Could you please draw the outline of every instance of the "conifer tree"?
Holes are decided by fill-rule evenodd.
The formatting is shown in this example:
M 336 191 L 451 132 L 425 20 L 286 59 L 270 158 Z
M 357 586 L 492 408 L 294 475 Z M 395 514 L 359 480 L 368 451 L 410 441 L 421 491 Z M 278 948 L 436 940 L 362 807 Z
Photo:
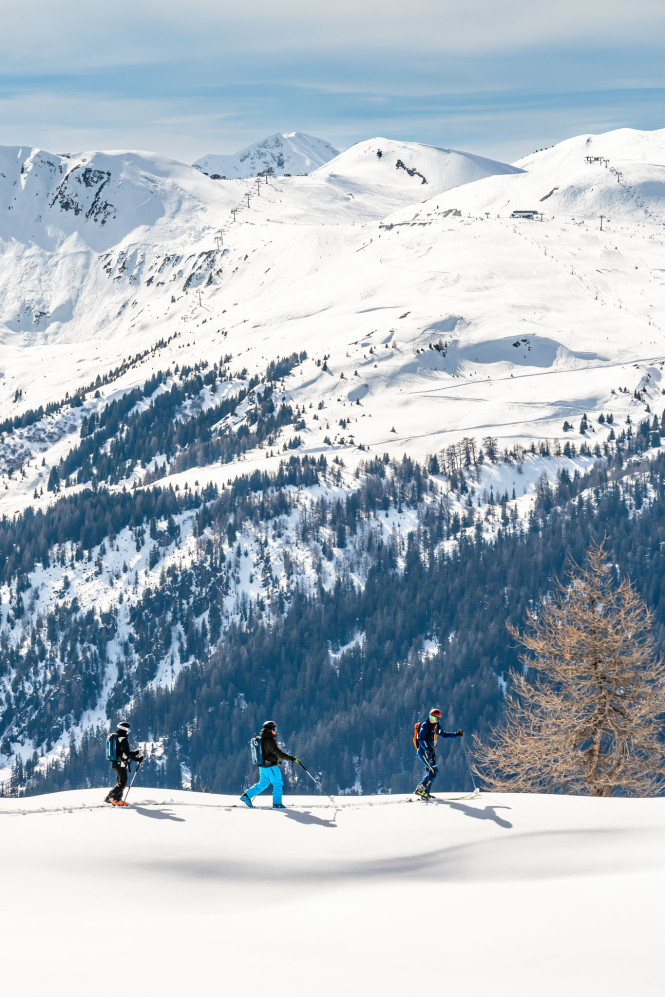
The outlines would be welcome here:
M 522 633 L 509 625 L 509 630 L 526 651 L 521 657 L 524 671 L 511 673 L 514 693 L 507 697 L 504 726 L 493 729 L 488 742 L 474 741 L 475 770 L 493 789 L 534 792 L 579 793 L 602 797 L 617 795 L 646 796 L 659 794 L 664 786 L 665 750 L 662 735 L 665 706 L 665 666 L 656 653 L 651 614 L 626 578 L 618 584 L 604 542 L 589 548 L 583 569 L 572 563 L 567 586 L 557 582 L 554 592 L 527 614 L 528 625 Z

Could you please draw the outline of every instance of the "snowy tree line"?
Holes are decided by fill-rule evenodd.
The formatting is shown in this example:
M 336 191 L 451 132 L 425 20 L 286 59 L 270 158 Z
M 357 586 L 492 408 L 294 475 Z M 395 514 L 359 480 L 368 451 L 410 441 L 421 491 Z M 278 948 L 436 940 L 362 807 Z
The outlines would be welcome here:
M 386 473 L 387 495 L 378 472 L 353 504 L 328 503 L 313 514 L 331 524 L 339 517 L 370 563 L 363 588 L 343 573 L 329 589 L 320 584 L 307 591 L 299 583 L 282 592 L 282 613 L 248 600 L 215 647 L 215 607 L 220 591 L 215 578 L 232 566 L 237 544 L 217 533 L 217 541 L 202 533 L 202 561 L 185 571 L 167 573 L 157 589 L 145 594 L 135 611 L 131 632 L 136 668 L 144 667 L 159 635 L 174 627 L 191 642 L 192 661 L 170 685 L 140 688 L 148 673 L 136 674 L 133 703 L 123 705 L 121 688 L 109 714 L 128 712 L 139 739 L 162 744 L 163 753 L 152 761 L 165 780 L 167 758 L 172 786 L 179 785 L 183 767 L 192 774 L 192 786 L 210 791 L 233 792 L 250 777 L 247 741 L 267 715 L 277 717 L 284 740 L 311 766 L 325 775 L 328 790 L 405 791 L 412 788 L 413 756 L 410 734 L 414 722 L 435 701 L 442 707 L 446 726 L 484 733 L 503 716 L 503 686 L 517 653 L 505 623 L 518 627 L 556 575 L 562 575 L 569 555 L 582 562 L 590 539 L 610 536 L 612 558 L 651 606 L 657 647 L 665 648 L 665 502 L 665 454 L 634 467 L 617 461 L 584 475 L 560 474 L 557 489 L 544 489 L 526 529 L 500 525 L 491 544 L 471 528 L 461 532 L 453 550 L 442 549 L 436 507 L 428 507 L 419 527 L 406 537 L 396 533 L 382 539 L 364 523 L 363 503 L 417 504 L 419 475 Z M 53 765 L 45 777 L 32 774 L 32 788 L 96 784 L 106 777 L 101 739 L 97 750 L 76 748 L 71 764 Z M 446 787 L 468 784 L 466 756 L 446 741 L 441 748 Z

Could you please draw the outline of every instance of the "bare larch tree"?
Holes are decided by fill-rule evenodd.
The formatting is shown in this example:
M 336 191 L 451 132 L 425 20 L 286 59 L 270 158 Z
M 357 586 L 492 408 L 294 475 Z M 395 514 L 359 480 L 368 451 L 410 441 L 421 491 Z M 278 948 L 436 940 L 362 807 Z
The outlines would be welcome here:
M 557 581 L 553 591 L 528 613 L 524 632 L 508 627 L 525 652 L 520 658 L 524 671 L 511 671 L 513 693 L 507 697 L 504 726 L 493 729 L 487 743 L 474 738 L 475 771 L 490 788 L 507 791 L 577 793 L 603 797 L 614 795 L 649 796 L 661 793 L 665 784 L 665 746 L 662 729 L 665 710 L 665 668 L 651 631 L 651 613 L 626 578 L 619 583 L 604 543 L 589 548 L 583 569 L 572 563 L 566 586 Z

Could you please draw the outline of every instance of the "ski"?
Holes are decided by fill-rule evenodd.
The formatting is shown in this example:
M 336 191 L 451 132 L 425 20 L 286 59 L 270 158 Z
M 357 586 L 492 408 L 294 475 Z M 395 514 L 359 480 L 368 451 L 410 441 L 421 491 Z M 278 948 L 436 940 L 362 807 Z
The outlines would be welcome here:
M 442 803 L 442 804 L 454 802 L 467 801 L 475 800 L 480 798 L 480 794 L 478 793 L 471 794 L 457 797 L 438 798 L 433 795 L 428 798 L 423 797 L 419 795 L 409 798 L 408 803 L 419 801 L 426 803 Z

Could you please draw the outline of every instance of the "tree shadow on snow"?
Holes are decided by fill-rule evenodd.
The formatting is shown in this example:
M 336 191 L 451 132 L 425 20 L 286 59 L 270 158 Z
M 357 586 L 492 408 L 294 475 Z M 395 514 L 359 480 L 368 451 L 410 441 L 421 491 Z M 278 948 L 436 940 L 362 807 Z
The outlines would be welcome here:
M 168 810 L 149 809 L 139 806 L 133 807 L 134 811 L 145 817 L 161 820 L 169 820 L 177 822 L 185 822 L 185 818 L 178 817 Z
M 508 829 L 513 827 L 512 823 L 496 814 L 495 810 L 504 809 L 510 810 L 510 807 L 503 805 L 485 805 L 482 809 L 459 802 L 442 799 L 437 801 L 438 804 L 447 806 L 454 810 L 458 810 L 466 816 L 481 820 L 491 820 L 500 827 Z

